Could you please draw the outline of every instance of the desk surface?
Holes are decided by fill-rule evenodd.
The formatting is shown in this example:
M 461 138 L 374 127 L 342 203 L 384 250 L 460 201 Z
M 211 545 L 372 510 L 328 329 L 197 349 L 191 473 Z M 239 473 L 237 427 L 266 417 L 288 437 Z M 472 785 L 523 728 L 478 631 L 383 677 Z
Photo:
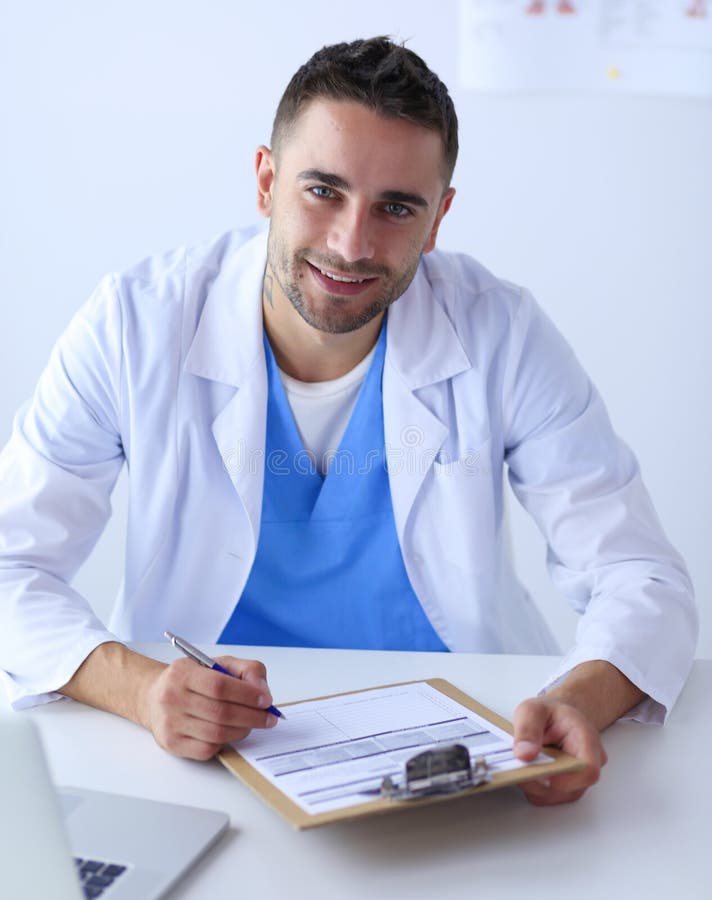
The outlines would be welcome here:
M 225 810 L 231 816 L 231 830 L 171 896 L 177 900 L 205 900 L 230 896 L 294 900 L 369 898 L 497 898 L 557 898 L 678 897 L 693 900 L 712 897 L 709 872 L 712 795 L 709 772 L 712 743 L 712 661 L 697 661 L 683 695 L 664 728 L 617 722 L 603 737 L 610 758 L 600 782 L 578 803 L 543 809 L 528 804 L 517 789 L 505 789 L 478 797 L 297 833 L 217 762 L 202 763 L 176 759 L 158 748 L 151 735 L 126 720 L 65 700 L 29 711 L 42 732 L 55 782 Z M 263 659 L 276 703 L 390 682 L 438 676 L 446 678 L 509 719 L 520 699 L 533 694 L 554 666 L 554 658 L 259 648 L 234 648 L 228 652 Z M 163 660 L 175 657 L 172 647 L 154 644 L 136 648 Z

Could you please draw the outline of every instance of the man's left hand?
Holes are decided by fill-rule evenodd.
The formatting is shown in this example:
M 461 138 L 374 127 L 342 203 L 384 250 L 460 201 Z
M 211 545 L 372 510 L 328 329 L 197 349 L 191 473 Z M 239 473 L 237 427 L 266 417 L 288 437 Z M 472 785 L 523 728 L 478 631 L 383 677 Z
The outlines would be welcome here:
M 602 767 L 607 761 L 607 755 L 602 745 L 598 730 L 580 710 L 568 703 L 553 697 L 545 696 L 526 700 L 519 705 L 514 714 L 514 754 L 519 759 L 528 763 L 536 758 L 544 745 L 548 744 L 556 746 L 586 763 L 586 768 L 578 772 L 557 775 L 525 783 L 519 785 L 531 803 L 538 805 L 549 805 L 570 802 L 579 799 L 587 789 L 598 781 Z

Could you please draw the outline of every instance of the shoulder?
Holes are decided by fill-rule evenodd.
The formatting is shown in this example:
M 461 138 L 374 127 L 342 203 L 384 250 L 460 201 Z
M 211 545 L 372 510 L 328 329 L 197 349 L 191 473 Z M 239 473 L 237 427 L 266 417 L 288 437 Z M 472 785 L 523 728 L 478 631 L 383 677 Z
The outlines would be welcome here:
M 517 321 L 530 316 L 534 302 L 528 292 L 520 286 L 495 275 L 477 260 L 467 254 L 435 250 L 423 256 L 421 269 L 431 297 L 445 312 L 458 334 L 466 341 L 471 336 L 498 333 L 502 334 L 510 332 Z
M 256 257 L 261 251 L 260 236 L 264 228 L 248 228 L 228 232 L 197 245 L 179 247 L 168 252 L 149 256 L 123 271 L 110 273 L 102 279 L 90 297 L 73 318 L 60 341 L 60 348 L 65 355 L 94 359 L 97 367 L 108 366 L 135 380 L 146 380 L 146 376 L 138 374 L 159 369 L 176 370 L 180 366 L 191 342 L 207 298 L 220 274 L 245 256 Z
M 516 315 L 522 303 L 524 291 L 521 287 L 505 279 L 498 277 L 473 257 L 467 254 L 436 249 L 422 257 L 422 270 L 437 300 L 453 308 L 459 306 L 472 310 L 479 306 L 498 305 L 509 314 Z
M 232 230 L 195 245 L 184 245 L 164 253 L 148 256 L 124 271 L 110 274 L 107 279 L 111 281 L 120 299 L 127 305 L 156 303 L 162 307 L 173 304 L 181 305 L 192 297 L 205 294 L 228 260 L 249 243 L 263 229 L 258 226 Z

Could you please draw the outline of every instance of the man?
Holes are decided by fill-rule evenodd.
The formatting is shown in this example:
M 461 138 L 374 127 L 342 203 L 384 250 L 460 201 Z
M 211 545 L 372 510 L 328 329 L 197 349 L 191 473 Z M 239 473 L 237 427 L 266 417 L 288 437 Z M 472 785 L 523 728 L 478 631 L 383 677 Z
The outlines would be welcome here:
M 556 743 L 587 762 L 586 771 L 523 787 L 533 803 L 575 800 L 595 781 L 606 758 L 598 732 L 623 714 L 661 722 L 685 681 L 696 640 L 696 616 L 686 568 L 661 532 L 630 452 L 613 435 L 602 403 L 566 345 L 527 293 L 496 279 L 470 258 L 434 252 L 439 226 L 453 201 L 452 175 L 458 150 L 456 114 L 445 87 L 414 53 L 381 38 L 323 48 L 294 75 L 277 110 L 270 148 L 257 149 L 258 210 L 270 220 L 269 235 L 232 233 L 210 244 L 151 260 L 103 282 L 63 335 L 28 407 L 21 412 L 2 458 L 0 650 L 6 688 L 16 708 L 63 694 L 139 721 L 172 753 L 203 760 L 254 728 L 276 725 L 264 668 L 259 662 L 219 658 L 239 678 L 231 679 L 182 659 L 167 666 L 130 651 L 121 640 L 160 638 L 164 628 L 203 642 L 537 653 L 556 650 L 544 622 L 514 578 L 502 545 L 502 470 L 506 461 L 514 490 L 548 537 L 552 573 L 582 615 L 577 642 L 540 696 L 521 703 L 515 714 L 516 753 L 531 760 L 544 742 Z M 109 632 L 68 584 L 110 515 L 109 493 L 125 459 L 131 476 L 125 581 Z

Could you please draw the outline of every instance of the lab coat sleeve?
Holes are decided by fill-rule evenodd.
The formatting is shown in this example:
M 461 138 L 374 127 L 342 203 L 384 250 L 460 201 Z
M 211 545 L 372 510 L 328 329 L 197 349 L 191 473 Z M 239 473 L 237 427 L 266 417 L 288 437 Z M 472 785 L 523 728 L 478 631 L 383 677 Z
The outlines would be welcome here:
M 628 715 L 640 721 L 662 722 L 682 688 L 694 656 L 698 625 L 692 586 L 683 560 L 666 539 L 641 478 L 637 462 L 628 447 L 614 434 L 604 404 L 564 340 L 526 291 L 513 322 L 504 392 L 505 450 L 511 486 L 522 504 L 534 518 L 547 541 L 549 574 L 575 610 L 581 614 L 574 645 L 545 687 L 560 681 L 573 667 L 588 660 L 601 659 L 611 662 L 649 696 Z
M 16 415 L 10 441 L 0 455 L 0 674 L 12 707 L 20 708 L 57 698 L 56 690 L 66 683 L 89 653 L 102 642 L 116 639 L 104 626 L 87 603 L 70 585 L 71 579 L 92 550 L 111 513 L 110 495 L 124 460 L 120 434 L 122 318 L 114 281 L 110 276 L 102 282 L 85 306 L 77 313 L 55 347 L 32 398 Z

